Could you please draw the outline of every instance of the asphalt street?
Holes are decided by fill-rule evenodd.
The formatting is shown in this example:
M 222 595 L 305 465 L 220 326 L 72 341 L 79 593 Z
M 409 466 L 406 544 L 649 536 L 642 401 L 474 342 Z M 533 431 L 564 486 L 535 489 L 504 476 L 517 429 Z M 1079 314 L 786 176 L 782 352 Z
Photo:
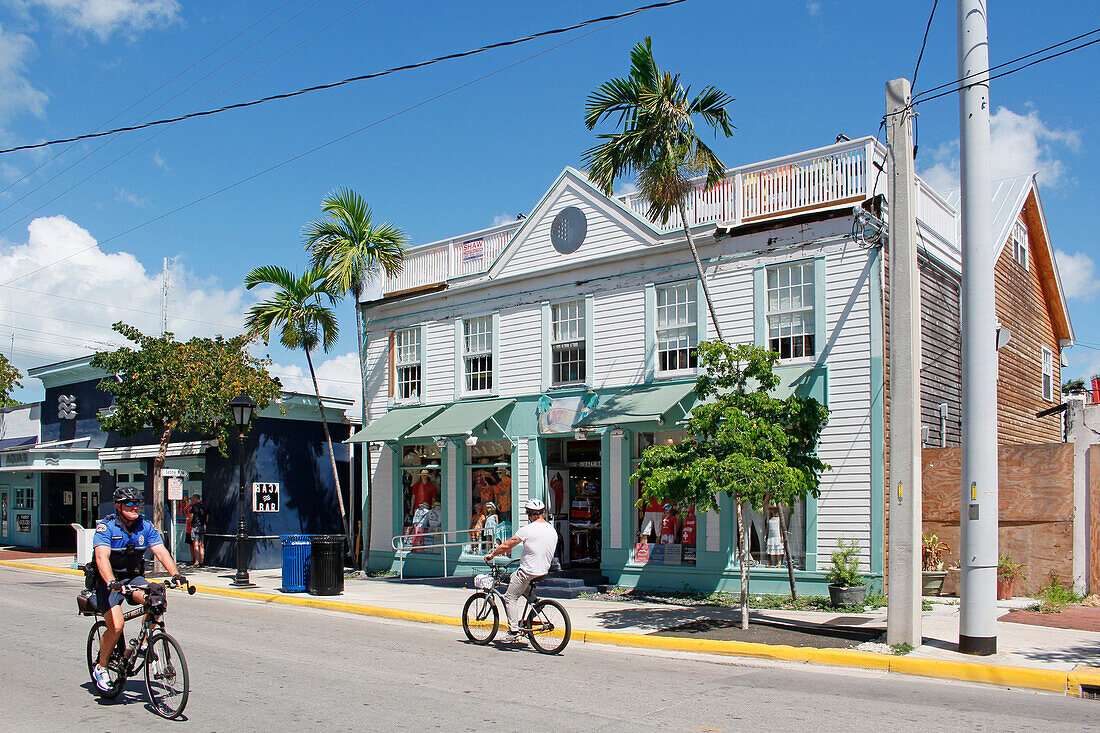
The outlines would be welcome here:
M 166 625 L 185 650 L 193 684 L 184 722 L 162 721 L 146 708 L 143 679 L 131 681 L 120 699 L 109 703 L 96 697 L 86 671 L 84 646 L 91 620 L 75 615 L 79 578 L 0 568 L 0 720 L 7 731 L 190 729 L 206 731 L 363 730 L 601 730 L 772 731 L 785 729 L 823 731 L 1079 731 L 1100 729 L 1100 702 L 964 683 L 917 679 L 887 674 L 674 653 L 652 652 L 576 643 L 558 657 L 543 656 L 526 647 L 479 647 L 466 643 L 460 628 L 420 624 L 208 596 L 171 593 Z

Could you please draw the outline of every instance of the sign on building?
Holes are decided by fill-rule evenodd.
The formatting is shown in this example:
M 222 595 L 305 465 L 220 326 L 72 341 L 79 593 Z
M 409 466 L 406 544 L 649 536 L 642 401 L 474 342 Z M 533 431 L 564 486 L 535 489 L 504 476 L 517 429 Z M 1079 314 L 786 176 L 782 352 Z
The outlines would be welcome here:
M 174 468 L 163 468 L 161 474 L 163 478 L 175 478 L 186 479 L 188 476 L 188 472 L 186 469 Z
M 466 241 L 462 243 L 462 257 L 463 261 L 468 261 L 482 259 L 484 252 L 484 241 L 481 239 Z
M 252 484 L 253 504 L 253 512 L 279 512 L 279 483 L 261 483 L 257 482 Z
M 17 531 L 21 533 L 27 533 L 31 532 L 31 514 L 16 514 L 17 522 Z

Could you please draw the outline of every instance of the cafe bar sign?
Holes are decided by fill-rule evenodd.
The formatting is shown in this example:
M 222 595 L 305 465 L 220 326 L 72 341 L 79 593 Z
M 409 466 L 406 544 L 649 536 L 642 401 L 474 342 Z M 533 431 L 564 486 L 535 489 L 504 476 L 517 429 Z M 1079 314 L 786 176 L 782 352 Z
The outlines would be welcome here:
M 2 466 L 30 466 L 30 456 L 29 452 L 21 452 L 19 453 L 6 454 L 2 456 L 3 461 Z

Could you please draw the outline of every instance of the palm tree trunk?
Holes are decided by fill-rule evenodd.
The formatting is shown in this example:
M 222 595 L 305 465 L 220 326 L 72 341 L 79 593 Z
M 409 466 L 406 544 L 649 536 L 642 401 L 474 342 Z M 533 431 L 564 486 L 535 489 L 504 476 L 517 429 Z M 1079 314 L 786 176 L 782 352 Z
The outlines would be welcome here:
M 778 505 L 780 517 L 780 529 L 783 546 L 784 555 L 787 567 L 791 592 L 791 597 L 792 601 L 797 600 L 797 595 L 795 577 L 793 566 L 791 558 L 787 530 L 787 521 L 783 513 L 784 506 Z M 791 510 L 793 514 L 793 507 Z
M 719 341 L 725 341 L 719 323 L 704 271 L 686 219 L 686 209 L 682 197 L 678 202 L 678 207 L 687 242 L 696 266 L 709 312 Z
M 741 629 L 749 629 L 748 590 L 749 586 L 748 545 L 745 529 L 742 502 L 738 501 L 736 505 L 736 519 L 738 526 L 738 535 L 740 547 L 740 575 L 741 593 L 740 597 L 741 617 Z
M 366 442 L 363 446 L 364 475 L 366 479 L 360 483 L 363 493 L 363 545 L 362 568 L 366 572 L 369 568 L 372 510 L 372 483 L 370 469 L 370 444 Z M 362 427 L 367 427 L 367 372 L 363 342 L 363 326 L 358 294 L 355 294 L 355 307 L 358 345 L 361 373 L 362 403 Z
M 337 469 L 331 438 L 315 372 L 308 349 L 305 353 L 315 390 L 322 426 L 329 451 L 339 508 L 345 536 L 348 543 L 348 552 L 352 552 L 351 534 L 342 497 L 342 490 Z

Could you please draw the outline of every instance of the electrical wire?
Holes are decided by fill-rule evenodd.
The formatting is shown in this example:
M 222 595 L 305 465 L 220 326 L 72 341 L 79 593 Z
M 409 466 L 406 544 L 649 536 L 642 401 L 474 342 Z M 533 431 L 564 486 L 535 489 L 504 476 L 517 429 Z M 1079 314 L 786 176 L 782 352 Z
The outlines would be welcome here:
M 438 63 L 472 56 L 500 48 L 521 44 L 543 37 L 569 32 L 589 25 L 624 19 L 649 10 L 677 5 L 688 0 L 666 0 L 621 13 L 587 20 L 570 26 L 543 31 L 519 38 L 487 45 L 479 48 L 438 57 L 424 61 L 390 68 L 385 70 L 348 78 L 338 81 L 305 88 L 291 92 L 276 94 L 246 102 L 230 104 L 217 108 L 105 131 L 89 133 L 67 138 L 0 149 L 0 154 L 45 147 L 143 129 L 254 106 L 273 101 L 287 99 L 352 83 L 381 77 L 396 73 L 424 67 Z
M 938 0 L 934 0 L 924 34 L 920 50 L 913 74 L 912 81 L 912 87 L 915 88 L 920 65 L 925 49 L 930 29 L 938 4 Z
M 95 301 L 89 299 L 30 289 L 12 285 L 5 285 L 4 287 L 29 293 L 67 300 L 84 304 L 98 306 L 159 317 L 163 314 L 159 311 L 151 311 L 110 303 Z M 170 320 L 182 321 L 231 329 L 237 328 L 237 326 L 180 316 L 170 316 Z

